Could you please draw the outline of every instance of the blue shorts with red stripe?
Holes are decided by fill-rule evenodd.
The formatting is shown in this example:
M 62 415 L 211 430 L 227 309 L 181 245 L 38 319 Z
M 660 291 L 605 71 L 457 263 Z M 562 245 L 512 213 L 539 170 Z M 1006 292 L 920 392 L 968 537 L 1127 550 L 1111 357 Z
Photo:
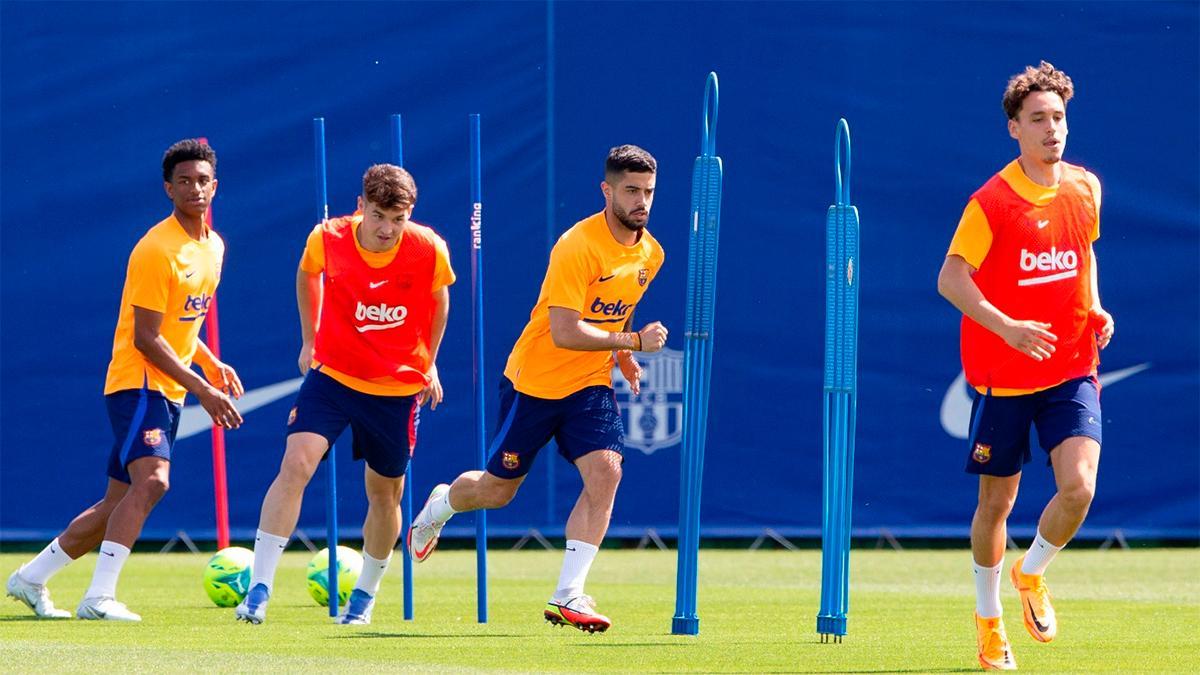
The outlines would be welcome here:
M 1088 376 L 1070 380 L 1045 390 L 1021 396 L 988 396 L 977 394 L 972 406 L 971 431 L 966 468 L 967 473 L 1005 477 L 1015 475 L 1021 471 L 1022 465 L 1032 460 L 1030 436 L 1032 427 L 1036 429 L 1039 444 L 1047 454 L 1070 437 L 1089 437 L 1102 444 L 1102 421 L 1099 397 L 1100 387 L 1094 376 Z
M 182 406 L 167 399 L 160 392 L 146 389 L 116 391 L 105 396 L 106 405 L 115 440 L 108 460 L 107 473 L 109 477 L 127 484 L 132 481 L 127 469 L 130 462 L 143 457 L 152 456 L 170 460 L 172 447 L 175 442 Z
M 349 425 L 352 431 L 354 460 L 364 459 L 371 469 L 382 476 L 393 478 L 403 476 L 415 447 L 419 420 L 419 406 L 415 396 L 384 396 L 359 392 L 314 369 L 309 371 L 300 389 L 288 419 L 287 435 L 305 431 L 323 436 L 331 446 Z
M 525 476 L 530 470 L 537 453 L 553 438 L 557 442 L 559 454 L 572 463 L 583 456 L 597 450 L 610 450 L 623 453 L 623 425 L 612 387 L 600 385 L 587 387 L 560 399 L 544 399 L 517 392 L 508 377 L 502 377 L 500 385 L 498 429 L 490 449 L 487 471 L 500 478 L 513 479 Z

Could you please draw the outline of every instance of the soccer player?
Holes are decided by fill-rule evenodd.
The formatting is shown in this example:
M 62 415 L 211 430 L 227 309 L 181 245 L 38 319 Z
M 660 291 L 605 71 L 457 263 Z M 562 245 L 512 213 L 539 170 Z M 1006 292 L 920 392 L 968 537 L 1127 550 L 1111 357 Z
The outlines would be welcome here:
M 509 357 L 500 388 L 498 426 L 486 470 L 464 472 L 450 485 L 437 485 L 408 531 L 408 544 L 412 557 L 420 563 L 432 554 L 444 525 L 454 513 L 503 506 L 510 502 L 531 468 L 537 453 L 553 436 L 561 454 L 579 470 L 584 487 L 566 523 L 566 550 L 558 585 L 543 614 L 548 621 L 590 631 L 605 631 L 612 622 L 596 611 L 593 600 L 583 592 L 586 576 L 607 530 L 622 469 L 623 429 L 610 378 L 614 359 L 636 394 L 639 390 L 641 370 L 632 351 L 657 352 L 667 340 L 667 329 L 655 321 L 632 333 L 634 309 L 665 260 L 662 248 L 646 229 L 654 194 L 657 162 L 647 151 L 628 144 L 610 150 L 601 187 L 606 209 L 575 224 L 555 243 L 541 290 L 530 319 Z
M 1019 156 L 975 192 L 964 211 L 938 278 L 938 291 L 964 314 L 961 329 L 961 354 L 967 381 L 978 391 L 973 407 L 966 472 L 979 475 L 978 503 L 972 523 L 978 659 L 984 669 L 1016 669 L 1002 620 L 999 590 L 1006 539 L 1006 520 L 1016 499 L 1023 464 L 1031 462 L 1030 429 L 1032 424 L 1052 467 L 1057 491 L 1042 513 L 1033 545 L 1014 564 L 1008 575 L 1020 594 L 1025 626 L 1035 640 L 1048 643 L 1056 636 L 1056 619 L 1043 575 L 1056 553 L 1070 541 L 1085 518 L 1094 495 L 1102 435 L 1097 371 L 1099 351 L 1113 338 L 1114 319 L 1101 307 L 1093 242 L 1099 237 L 1100 183 L 1092 173 L 1062 160 L 1067 134 L 1066 105 L 1073 95 L 1072 80 L 1045 61 L 1011 78 L 1003 97 L 1009 135 L 1018 142 Z
M 115 440 L 107 464 L 108 483 L 104 498 L 79 514 L 43 551 L 8 577 L 7 594 L 21 600 L 41 618 L 69 618 L 69 612 L 55 608 L 45 584 L 66 565 L 100 545 L 100 553 L 92 581 L 75 614 L 80 618 L 138 622 L 141 618 L 116 599 L 117 578 L 151 510 L 168 489 L 170 460 L 185 394 L 192 393 L 216 423 L 227 429 L 237 428 L 243 422 L 230 397 L 241 397 L 243 387 L 234 369 L 216 359 L 197 335 L 219 283 L 224 252 L 224 242 L 205 223 L 206 212 L 216 192 L 216 155 L 211 147 L 196 140 L 183 140 L 168 148 L 162 162 L 164 189 L 174 206 L 172 214 L 151 228 L 139 241 L 130 254 L 104 392 Z M 204 379 L 190 369 L 194 359 L 204 373 Z
M 280 470 L 263 500 L 250 591 L 235 611 L 236 618 L 256 624 L 264 621 L 278 561 L 298 520 L 304 490 L 327 451 L 348 425 L 353 432 L 353 456 L 366 462 L 364 479 L 369 508 L 363 527 L 364 567 L 338 623 L 369 624 L 380 583 L 400 532 L 400 504 L 406 467 L 415 446 L 420 405 L 427 401 L 434 409 L 443 397 L 435 361 L 449 314 L 449 287 L 455 280 L 446 244 L 433 230 L 410 220 L 418 193 L 413 177 L 401 167 L 385 164 L 370 167 L 364 174 L 357 213 L 318 224 L 309 235 L 296 277 L 302 341 L 298 365 L 305 378 L 287 421 L 287 443 Z

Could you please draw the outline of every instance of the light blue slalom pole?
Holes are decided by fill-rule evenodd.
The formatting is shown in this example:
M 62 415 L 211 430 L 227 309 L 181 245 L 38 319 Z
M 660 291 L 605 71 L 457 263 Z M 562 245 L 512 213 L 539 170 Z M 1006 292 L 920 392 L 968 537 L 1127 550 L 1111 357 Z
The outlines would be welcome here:
M 334 444 L 331 444 L 327 455 L 327 502 L 326 506 L 328 563 L 329 615 L 334 618 L 338 615 L 339 603 L 339 591 L 337 558 L 338 536 L 338 524 L 336 452 Z M 328 206 L 325 131 L 324 118 L 313 118 L 313 132 L 315 155 L 316 197 L 318 223 L 328 219 Z
M 823 438 L 822 583 L 817 628 L 823 642 L 841 642 L 847 631 L 851 514 L 856 424 L 858 310 L 861 263 L 859 256 L 860 224 L 858 211 L 850 202 L 850 178 L 851 160 L 849 127 L 845 119 L 838 122 L 835 138 L 835 203 L 829 207 L 826 224 L 826 292 Z
M 484 309 L 483 286 L 482 207 L 482 178 L 480 128 L 480 114 L 471 114 L 469 118 L 470 138 L 470 174 L 472 207 L 470 221 L 471 246 L 472 308 L 473 342 L 473 372 L 475 419 L 474 426 L 478 465 L 481 470 L 486 469 L 487 455 L 485 430 L 484 375 Z M 487 600 L 487 510 L 480 509 L 475 511 L 477 568 L 477 619 L 479 623 L 488 623 Z
M 413 620 L 414 616 L 413 593 L 413 567 L 410 553 L 407 545 L 402 545 L 403 579 L 403 620 Z M 411 525 L 413 503 L 412 464 L 413 458 L 410 453 L 409 461 L 406 467 L 402 503 L 402 515 L 401 536 L 405 537 Z M 392 163 L 403 168 L 402 123 L 401 114 L 392 114 L 390 118 L 391 144 Z
M 680 515 L 677 568 L 676 610 L 672 624 L 672 634 L 696 635 L 699 631 L 699 619 L 697 611 L 698 557 L 701 490 L 706 439 L 711 360 L 712 356 L 719 226 L 723 171 L 722 160 L 716 154 L 716 126 L 719 100 L 718 77 L 711 71 L 706 82 L 702 115 L 701 152 L 694 164 L 692 187 L 685 337 L 683 449 L 681 459 Z

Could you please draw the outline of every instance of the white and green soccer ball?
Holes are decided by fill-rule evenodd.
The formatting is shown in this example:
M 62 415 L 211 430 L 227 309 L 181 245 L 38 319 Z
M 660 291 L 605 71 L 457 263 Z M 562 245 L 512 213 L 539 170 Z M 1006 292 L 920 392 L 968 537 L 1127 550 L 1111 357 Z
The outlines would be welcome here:
M 337 546 L 338 580 L 338 603 L 340 607 L 345 606 L 362 570 L 363 560 L 359 553 L 345 546 Z M 321 606 L 329 606 L 329 548 L 324 548 L 313 557 L 307 567 L 307 586 L 310 596 Z
M 205 591 L 214 604 L 220 607 L 234 607 L 240 603 L 249 590 L 254 553 L 250 550 L 242 547 L 228 547 L 219 551 L 209 559 L 204 571 L 203 582 Z

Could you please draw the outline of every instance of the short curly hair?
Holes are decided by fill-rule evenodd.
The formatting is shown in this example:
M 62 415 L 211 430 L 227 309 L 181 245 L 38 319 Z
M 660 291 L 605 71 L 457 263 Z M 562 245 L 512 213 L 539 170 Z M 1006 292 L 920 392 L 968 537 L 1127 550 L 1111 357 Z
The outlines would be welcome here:
M 1032 92 L 1047 91 L 1056 93 L 1062 98 L 1064 105 L 1073 97 L 1074 91 L 1072 80 L 1065 72 L 1057 69 L 1049 62 L 1042 60 L 1037 68 L 1028 65 L 1024 71 L 1010 78 L 1003 97 L 1003 107 L 1008 119 L 1016 120 L 1026 97 Z
M 217 162 L 216 154 L 211 146 L 199 139 L 186 139 L 178 142 L 169 147 L 164 154 L 162 165 L 164 182 L 171 182 L 173 178 L 173 171 L 178 164 L 188 161 L 208 161 L 215 173 Z
M 417 189 L 413 177 L 403 168 L 389 164 L 376 164 L 367 169 L 363 177 L 362 194 L 365 199 L 376 205 L 385 209 L 407 208 L 415 205 L 417 198 Z

